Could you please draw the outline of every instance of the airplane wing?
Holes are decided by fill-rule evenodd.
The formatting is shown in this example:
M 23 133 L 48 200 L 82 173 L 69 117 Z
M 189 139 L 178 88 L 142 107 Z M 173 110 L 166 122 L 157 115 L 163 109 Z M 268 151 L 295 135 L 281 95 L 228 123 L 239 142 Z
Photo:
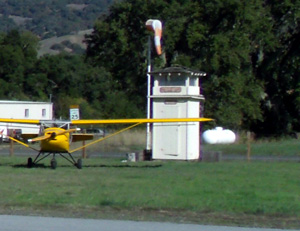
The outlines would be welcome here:
M 211 121 L 214 119 L 206 118 L 152 118 L 148 119 L 144 118 L 138 119 L 116 119 L 94 120 L 82 120 L 64 121 L 65 123 L 69 123 L 73 125 L 80 125 L 103 124 L 132 124 L 153 123 L 162 123 L 185 122 L 204 122 Z M 52 123 L 59 122 L 57 121 L 31 120 L 29 119 L 14 119 L 0 118 L 0 122 L 11 123 L 35 124 Z M 75 132 L 76 128 L 63 131 L 59 132 L 55 131 L 55 134 L 48 134 L 34 138 L 32 136 L 27 138 L 29 142 L 41 141 L 49 138 L 52 136 L 63 135 L 61 134 Z M 93 138 L 88 134 L 78 134 L 73 137 L 74 142 L 78 141 L 89 140 Z
M 17 123 L 32 124 L 41 124 L 41 121 L 39 120 L 23 119 L 14 119 L 0 118 L 0 122 L 9 123 Z
M 206 118 L 152 118 L 150 119 L 118 119 L 98 120 L 75 120 L 71 121 L 71 124 L 74 125 L 80 125 L 99 124 L 121 124 L 140 123 L 162 123 L 181 122 L 204 122 L 211 121 L 214 119 Z
M 66 121 L 64 122 L 69 123 L 73 125 L 79 125 L 100 124 L 122 124 L 141 123 L 161 123 L 182 122 L 204 122 L 211 121 L 214 119 L 206 118 L 151 118 L 149 119 L 143 118 L 139 119 L 113 119 L 93 120 L 78 120 Z M 32 120 L 28 119 L 14 119 L 0 118 L 0 122 L 10 123 L 14 123 L 35 124 L 40 124 L 50 122 L 58 122 L 56 121 Z
M 94 135 L 92 134 L 85 134 L 77 133 L 73 133 L 72 136 L 72 142 L 84 141 L 88 140 L 92 140 L 94 137 Z

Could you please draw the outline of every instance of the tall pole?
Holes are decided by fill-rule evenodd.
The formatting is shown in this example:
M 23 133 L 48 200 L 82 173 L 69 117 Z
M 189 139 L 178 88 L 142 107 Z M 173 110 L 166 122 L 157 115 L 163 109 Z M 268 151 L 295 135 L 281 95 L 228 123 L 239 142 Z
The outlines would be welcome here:
M 151 36 L 149 36 L 148 38 L 148 42 L 147 59 L 147 119 L 150 119 L 151 117 L 151 97 L 150 99 L 151 93 L 151 74 L 150 76 L 151 68 Z M 150 123 L 147 123 L 147 135 L 146 146 L 146 150 L 151 150 L 151 132 Z
M 149 30 L 154 32 L 154 42 L 157 54 L 160 55 L 162 54 L 161 46 L 160 39 L 161 41 L 162 31 L 162 24 L 160 20 L 156 20 L 150 19 L 146 21 L 146 28 Z M 151 118 L 151 108 L 152 110 L 151 103 L 151 74 L 150 76 L 151 68 L 151 40 L 149 35 L 148 40 L 148 63 L 147 84 L 147 119 Z M 152 143 L 151 128 L 151 124 L 147 122 L 147 139 L 146 150 L 151 150 Z

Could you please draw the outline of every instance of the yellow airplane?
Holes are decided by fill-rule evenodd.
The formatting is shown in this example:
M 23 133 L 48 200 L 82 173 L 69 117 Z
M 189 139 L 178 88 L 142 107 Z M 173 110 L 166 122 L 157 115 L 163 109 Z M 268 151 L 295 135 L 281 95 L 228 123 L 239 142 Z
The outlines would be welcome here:
M 210 121 L 213 119 L 205 118 L 164 118 L 160 119 L 156 118 L 148 119 L 121 119 L 99 120 L 83 120 L 61 121 L 57 120 L 51 121 L 39 120 L 17 119 L 8 119 L 0 118 L 0 122 L 9 123 L 32 124 L 41 125 L 41 132 L 40 136 L 31 134 L 25 134 L 21 137 L 30 142 L 40 142 L 40 151 L 19 140 L 9 135 L 8 138 L 38 152 L 38 154 L 34 160 L 30 156 L 26 165 L 30 168 L 37 163 L 50 155 L 53 155 L 50 164 L 51 168 L 55 169 L 57 166 L 57 162 L 55 158 L 56 155 L 60 155 L 79 169 L 82 169 L 82 160 L 80 157 L 76 162 L 71 153 L 79 150 L 113 136 L 137 126 L 141 124 L 150 123 L 163 123 L 186 122 L 203 122 Z M 114 133 L 73 150 L 70 150 L 70 144 L 73 142 L 89 140 L 93 140 L 93 134 L 88 134 L 78 133 L 75 126 L 86 125 L 96 125 L 99 124 L 133 124 Z

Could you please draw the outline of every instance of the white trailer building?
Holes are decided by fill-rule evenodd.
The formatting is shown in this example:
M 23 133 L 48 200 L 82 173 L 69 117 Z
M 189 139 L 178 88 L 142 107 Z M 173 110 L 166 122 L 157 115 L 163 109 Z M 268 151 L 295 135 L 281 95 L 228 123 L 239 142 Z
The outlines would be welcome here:
M 15 119 L 24 119 L 47 120 L 53 120 L 53 102 L 43 102 L 21 101 L 16 101 L 0 100 L 0 118 Z M 3 134 L 10 135 L 10 131 L 16 130 L 24 134 L 38 134 L 41 126 L 35 125 L 26 124 L 8 123 L 0 123 L 0 132 L 3 131 Z

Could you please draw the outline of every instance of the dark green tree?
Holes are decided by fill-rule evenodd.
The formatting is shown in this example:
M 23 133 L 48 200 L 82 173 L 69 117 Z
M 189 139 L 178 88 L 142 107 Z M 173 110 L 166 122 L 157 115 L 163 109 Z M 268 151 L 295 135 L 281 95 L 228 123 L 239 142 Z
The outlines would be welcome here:
M 54 102 L 55 108 L 55 117 L 68 119 L 69 106 L 76 103 L 84 108 L 82 112 L 83 118 L 104 118 L 107 114 L 103 105 L 109 104 L 109 98 L 114 89 L 110 74 L 103 68 L 93 67 L 85 63 L 83 57 L 78 55 L 60 54 L 61 55 L 45 56 L 39 59 L 36 64 L 34 70 L 28 75 L 26 89 L 25 93 L 31 97 L 29 98 L 46 100 L 50 98 Z
M 270 11 L 273 36 L 273 46 L 267 50 L 263 47 L 259 47 L 258 57 L 255 61 L 256 67 L 256 77 L 264 81 L 265 85 L 265 99 L 262 106 L 264 113 L 264 123 L 259 123 L 255 124 L 255 128 L 258 133 L 266 135 L 280 135 L 300 130 L 299 121 L 300 110 L 299 103 L 299 83 L 300 79 L 299 72 L 299 57 L 300 51 L 299 47 L 300 35 L 300 29 L 299 25 L 300 19 L 300 9 L 298 1 L 291 2 L 289 1 L 267 1 L 266 4 Z
M 1 61 L 0 66 L 0 78 L 3 84 L 2 97 L 7 97 L 13 99 L 23 99 L 27 97 L 23 93 L 23 88 L 27 71 L 32 67 L 33 67 L 37 59 L 37 47 L 38 41 L 36 37 L 29 32 L 25 32 L 21 33 L 17 30 L 13 30 L 1 38 L 0 45 L 0 57 Z
M 103 66 L 109 71 L 120 86 L 120 90 L 125 90 L 130 100 L 137 105 L 145 105 L 146 85 L 146 54 L 148 33 L 145 28 L 145 22 L 150 18 L 156 18 L 162 20 L 164 29 L 163 38 L 164 55 L 160 58 L 154 57 L 155 68 L 177 64 L 204 71 L 210 74 L 204 80 L 204 93 L 207 99 L 205 105 L 205 114 L 216 119 L 218 124 L 232 128 L 241 128 L 248 129 L 252 121 L 262 119 L 260 107 L 260 102 L 264 94 L 262 83 L 256 80 L 252 65 L 252 54 L 256 52 L 253 44 L 261 42 L 264 46 L 266 40 L 270 35 L 265 36 L 255 33 L 265 26 L 267 30 L 266 13 L 262 1 L 255 0 L 251 1 L 222 0 L 206 1 L 164 1 L 160 0 L 152 1 L 138 1 L 126 0 L 113 5 L 110 10 L 109 16 L 104 19 L 99 19 L 95 25 L 93 34 L 87 38 L 87 56 L 93 65 Z M 132 100 L 139 95 L 139 101 Z

